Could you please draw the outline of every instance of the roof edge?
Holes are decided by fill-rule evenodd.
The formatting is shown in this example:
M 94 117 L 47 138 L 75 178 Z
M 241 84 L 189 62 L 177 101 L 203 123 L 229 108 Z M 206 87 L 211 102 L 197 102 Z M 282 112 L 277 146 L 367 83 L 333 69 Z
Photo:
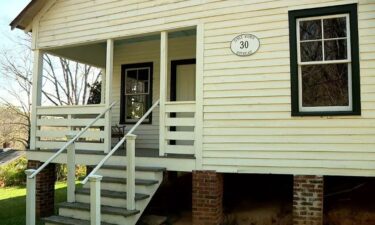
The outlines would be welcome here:
M 21 20 L 22 20 L 24 16 L 27 12 L 29 10 L 36 4 L 37 0 L 32 0 L 17 16 L 9 25 L 10 25 L 12 30 L 16 28 L 23 30 L 26 28 L 20 25 L 19 24 Z

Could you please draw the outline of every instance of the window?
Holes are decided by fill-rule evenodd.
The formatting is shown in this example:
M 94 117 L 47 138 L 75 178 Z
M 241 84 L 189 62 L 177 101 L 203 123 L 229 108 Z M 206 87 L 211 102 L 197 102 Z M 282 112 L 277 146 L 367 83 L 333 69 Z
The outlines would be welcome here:
M 122 67 L 121 104 L 121 108 L 120 112 L 121 116 L 120 123 L 134 123 L 138 121 L 148 110 L 151 106 L 152 98 L 152 77 L 153 63 L 142 63 L 140 64 L 123 65 Z M 151 123 L 151 114 L 145 121 L 145 123 Z
M 359 79 L 357 15 L 356 5 L 346 5 L 340 6 L 294 11 L 289 12 L 290 32 L 291 66 L 292 96 L 292 115 L 349 115 L 360 114 Z

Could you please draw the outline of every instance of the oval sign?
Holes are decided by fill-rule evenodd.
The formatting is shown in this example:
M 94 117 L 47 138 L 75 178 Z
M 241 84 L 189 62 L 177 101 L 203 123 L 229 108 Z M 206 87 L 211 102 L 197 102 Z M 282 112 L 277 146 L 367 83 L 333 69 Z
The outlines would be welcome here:
M 232 52 L 238 56 L 249 56 L 253 54 L 258 50 L 260 46 L 260 42 L 258 38 L 255 36 L 251 34 L 243 34 L 234 38 L 231 42 L 231 48 Z

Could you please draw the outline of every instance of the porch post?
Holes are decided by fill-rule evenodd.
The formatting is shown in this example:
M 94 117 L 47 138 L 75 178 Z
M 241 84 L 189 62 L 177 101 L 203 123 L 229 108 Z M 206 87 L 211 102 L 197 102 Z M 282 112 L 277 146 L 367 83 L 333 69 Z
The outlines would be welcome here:
M 165 122 L 166 118 L 165 107 L 165 103 L 167 99 L 167 79 L 168 57 L 168 34 L 166 31 L 162 31 L 164 32 L 161 32 L 160 55 L 160 95 L 159 114 L 160 112 L 159 119 L 159 153 L 161 157 L 165 154 L 166 138 L 165 140 L 166 130 Z
M 197 25 L 196 44 L 196 98 L 195 121 L 195 139 L 194 143 L 196 162 L 196 169 L 201 171 L 202 167 L 202 159 L 203 139 L 202 141 L 203 135 L 203 83 L 204 49 L 204 24 L 202 23 Z
M 29 148 L 35 151 L 37 138 L 36 139 L 37 121 L 37 107 L 41 105 L 41 93 L 42 85 L 43 63 L 43 53 L 41 50 L 37 49 L 34 52 L 33 73 L 33 78 L 32 83 L 33 81 L 32 90 L 32 100 L 31 117 L 30 138 L 30 144 Z
M 108 39 L 107 42 L 106 62 L 105 83 L 105 107 L 108 108 L 112 102 L 112 86 L 113 66 L 113 62 L 114 44 L 114 40 L 112 39 Z M 112 140 L 111 131 L 111 110 L 109 110 L 105 115 L 105 142 L 104 140 L 105 148 L 104 150 L 107 154 L 111 149 L 111 144 Z
M 106 94 L 105 96 L 106 90 L 105 91 L 106 83 L 106 69 L 104 68 L 101 69 L 102 74 L 102 78 L 101 91 L 101 100 L 100 102 L 101 104 L 105 104 L 105 98 Z

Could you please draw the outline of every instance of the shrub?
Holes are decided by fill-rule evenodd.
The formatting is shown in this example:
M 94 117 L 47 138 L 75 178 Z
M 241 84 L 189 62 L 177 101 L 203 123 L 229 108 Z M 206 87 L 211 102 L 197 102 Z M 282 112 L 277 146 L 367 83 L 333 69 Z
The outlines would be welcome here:
M 18 186 L 23 185 L 25 184 L 26 180 L 26 176 L 24 172 L 27 167 L 27 161 L 25 157 L 22 157 L 6 165 L 2 166 L 0 166 L 0 187 Z
M 59 181 L 66 181 L 67 179 L 67 168 L 66 164 L 57 164 L 56 167 L 56 179 Z M 81 180 L 86 176 L 86 166 L 78 165 L 76 167 L 76 171 L 75 176 L 76 174 L 76 179 Z

